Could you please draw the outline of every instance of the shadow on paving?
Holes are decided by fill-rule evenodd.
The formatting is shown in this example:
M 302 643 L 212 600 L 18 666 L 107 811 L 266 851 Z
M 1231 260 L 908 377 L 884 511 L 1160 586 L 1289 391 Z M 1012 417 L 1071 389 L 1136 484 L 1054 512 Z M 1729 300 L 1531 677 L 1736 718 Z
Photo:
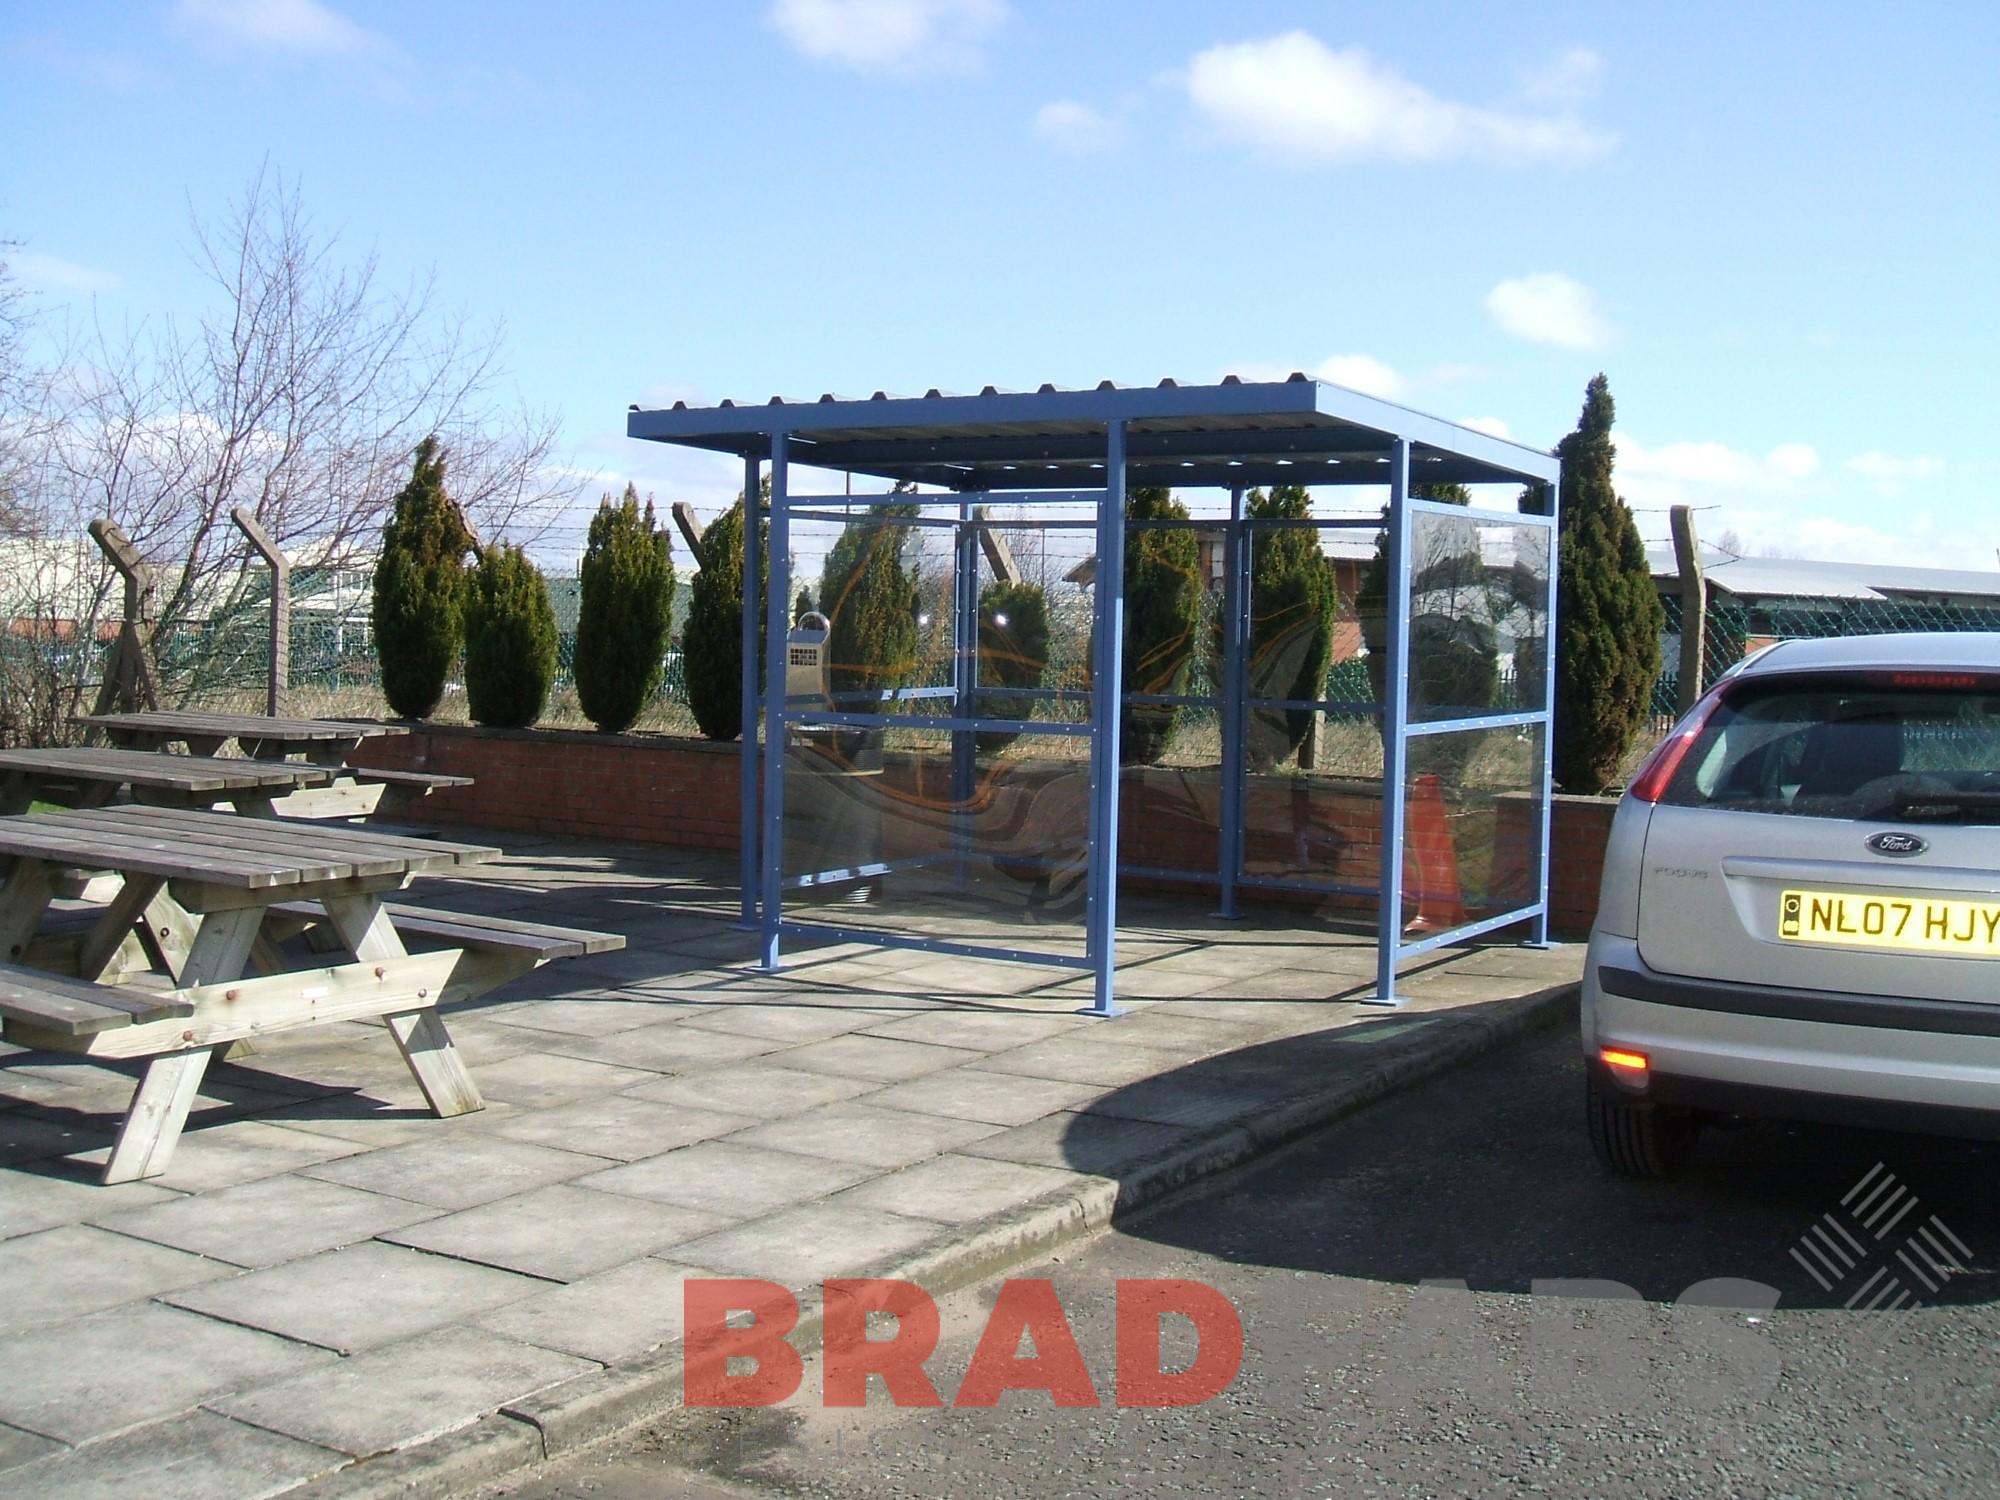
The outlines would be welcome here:
M 1122 1234 L 1235 1262 L 1395 1284 L 1462 1279 L 1475 1291 L 1527 1293 L 1538 1278 L 1609 1279 L 1665 1303 L 1706 1279 L 1737 1278 L 1776 1287 L 1784 1308 L 1843 1308 L 1874 1297 L 1863 1285 L 1881 1268 L 1911 1293 L 1911 1307 L 1983 1304 L 2000 1300 L 2000 1145 L 1775 1121 L 1713 1126 L 1705 1131 L 1688 1171 L 1671 1183 L 1612 1179 L 1597 1165 L 1584 1132 L 1582 1068 L 1567 1028 L 1457 1068 L 1411 1095 L 1432 1103 L 1413 1130 L 1406 1111 L 1369 1111 L 1201 1190 L 1120 1222 Z M 1283 1080 L 1365 1067 L 1365 1054 L 1423 1045 L 1440 1018 L 1412 1014 L 1269 1042 L 1203 1060 L 1111 1095 L 1075 1119 L 1063 1147 L 1078 1170 L 1118 1170 L 1136 1113 L 1159 1113 L 1164 1101 L 1182 1100 L 1187 1111 L 1250 1086 L 1278 1100 Z M 1550 1060 L 1545 1076 L 1525 1091 L 1496 1062 L 1529 1047 Z M 1942 1243 L 1959 1266 L 1936 1286 L 1921 1284 Z M 1845 1268 L 1822 1252 L 1831 1235 L 1853 1242 Z

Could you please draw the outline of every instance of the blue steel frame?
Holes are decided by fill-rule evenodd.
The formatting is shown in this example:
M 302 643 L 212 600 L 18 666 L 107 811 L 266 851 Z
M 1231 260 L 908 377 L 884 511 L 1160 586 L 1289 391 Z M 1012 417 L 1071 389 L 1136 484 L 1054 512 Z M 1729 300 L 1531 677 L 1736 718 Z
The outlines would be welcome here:
M 1384 757 L 1377 984 L 1371 1003 L 1395 1005 L 1397 964 L 1436 947 L 1528 921 L 1533 945 L 1547 945 L 1558 467 L 1553 456 L 1298 376 L 1283 382 L 1064 391 L 860 401 L 641 411 L 628 415 L 628 435 L 736 453 L 743 459 L 745 507 L 741 785 L 741 925 L 759 930 L 762 967 L 776 970 L 787 934 L 1090 970 L 1093 1016 L 1115 1016 L 1120 715 L 1128 702 L 1210 701 L 1122 692 L 1124 513 L 1127 482 L 1227 487 L 1231 502 L 1225 538 L 1220 852 L 1217 872 L 1132 872 L 1220 885 L 1220 914 L 1234 917 L 1240 888 L 1341 889 L 1328 884 L 1250 876 L 1244 868 L 1250 531 L 1284 525 L 1328 527 L 1328 521 L 1245 522 L 1247 484 L 1388 484 L 1387 698 L 1381 705 L 1258 701 L 1259 708 L 1345 708 L 1382 714 Z M 1081 957 L 785 919 L 783 890 L 887 868 L 887 864 L 783 877 L 785 744 L 799 723 L 938 729 L 951 733 L 954 799 L 962 810 L 975 782 L 975 732 L 982 729 L 1091 738 L 1085 953 Z M 901 696 L 952 700 L 952 714 L 913 716 L 790 706 L 784 693 L 791 519 L 822 503 L 879 508 L 910 496 L 790 496 L 793 459 L 821 468 L 934 483 L 957 495 L 955 517 L 923 517 L 920 524 L 955 527 L 953 684 Z M 1410 724 L 1411 525 L 1419 513 L 1465 514 L 1412 498 L 1413 462 L 1421 449 L 1427 482 L 1526 482 L 1547 497 L 1543 515 L 1513 517 L 1551 530 L 1543 705 L 1536 711 Z M 1000 494 L 1015 502 L 1094 505 L 1097 551 L 1094 680 L 1090 723 L 987 719 L 977 715 L 978 494 Z M 1409 741 L 1432 734 L 1531 724 L 1543 726 L 1536 901 L 1406 943 L 1402 917 Z M 756 543 L 763 462 L 770 470 L 768 571 Z M 949 856 L 963 868 L 970 840 L 961 821 Z M 759 608 L 764 623 L 763 692 L 758 691 Z

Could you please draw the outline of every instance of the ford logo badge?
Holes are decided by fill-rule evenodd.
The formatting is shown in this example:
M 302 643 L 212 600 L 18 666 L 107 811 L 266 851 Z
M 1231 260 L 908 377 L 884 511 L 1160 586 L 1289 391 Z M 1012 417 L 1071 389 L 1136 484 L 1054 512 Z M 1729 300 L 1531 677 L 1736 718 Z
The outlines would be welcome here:
M 1929 849 L 1928 841 L 1916 835 L 1890 831 L 1874 834 L 1865 843 L 1871 851 L 1884 856 L 1901 858 L 1919 855 Z

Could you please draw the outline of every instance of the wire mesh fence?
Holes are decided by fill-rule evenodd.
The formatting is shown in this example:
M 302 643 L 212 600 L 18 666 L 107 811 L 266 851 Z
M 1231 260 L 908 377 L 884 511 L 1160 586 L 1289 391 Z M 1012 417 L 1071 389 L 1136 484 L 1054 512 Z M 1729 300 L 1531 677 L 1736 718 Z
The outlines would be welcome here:
M 1753 608 L 1728 597 L 1713 597 L 1704 611 L 1702 689 L 1711 685 L 1747 654 L 1779 641 L 1922 632 L 2000 632 L 2000 599 L 1990 604 L 1896 599 L 1793 601 Z M 1666 613 L 1662 672 L 1655 685 L 1652 703 L 1656 718 L 1671 720 L 1677 712 L 1683 607 L 1678 595 L 1663 597 Z

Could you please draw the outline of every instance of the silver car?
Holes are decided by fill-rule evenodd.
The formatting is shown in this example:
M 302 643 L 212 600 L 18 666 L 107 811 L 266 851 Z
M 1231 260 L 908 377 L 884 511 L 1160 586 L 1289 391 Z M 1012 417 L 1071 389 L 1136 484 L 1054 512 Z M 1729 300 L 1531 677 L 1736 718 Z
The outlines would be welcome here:
M 1704 1119 L 1739 1116 L 1829 1120 L 1961 1135 L 2000 1136 L 2000 633 L 1873 636 L 1779 643 L 1740 664 L 1697 705 L 1635 779 L 1615 814 L 1581 996 L 1589 1132 L 1602 1162 L 1627 1176 L 1669 1176 L 1683 1164 Z

